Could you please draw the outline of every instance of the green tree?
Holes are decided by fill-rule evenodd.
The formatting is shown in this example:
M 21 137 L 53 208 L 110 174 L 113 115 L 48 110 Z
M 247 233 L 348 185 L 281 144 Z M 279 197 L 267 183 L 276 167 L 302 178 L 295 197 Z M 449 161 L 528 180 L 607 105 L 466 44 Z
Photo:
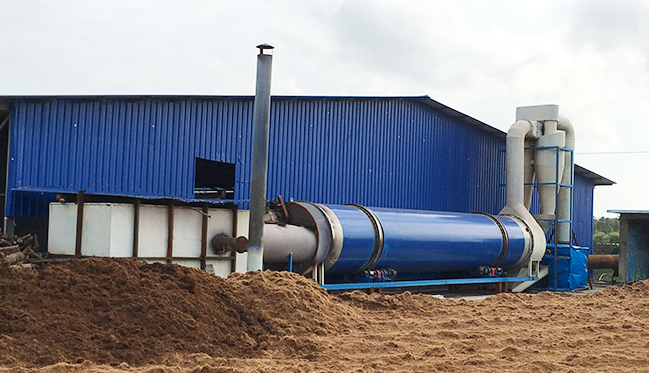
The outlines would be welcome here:
M 614 218 L 601 217 L 599 218 L 593 218 L 593 244 L 619 244 L 619 218 Z
M 602 232 L 608 234 L 612 232 L 619 232 L 619 218 L 613 218 L 602 217 L 598 218 L 594 218 L 593 223 L 593 233 Z
M 593 234 L 593 243 L 596 244 L 607 244 L 608 239 L 608 235 L 606 233 L 602 232 L 598 232 Z

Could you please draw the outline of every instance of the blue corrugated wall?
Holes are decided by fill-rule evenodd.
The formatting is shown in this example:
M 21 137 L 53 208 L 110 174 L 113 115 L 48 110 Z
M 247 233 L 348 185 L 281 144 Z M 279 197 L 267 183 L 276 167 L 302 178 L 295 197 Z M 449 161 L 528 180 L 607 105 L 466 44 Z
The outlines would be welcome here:
M 504 189 L 497 180 L 502 175 L 498 168 L 503 142 L 496 137 L 485 136 L 485 132 L 433 111 L 430 107 L 404 100 L 342 100 L 322 99 L 309 101 L 305 100 L 275 102 L 272 109 L 271 148 L 269 175 L 269 197 L 277 193 L 300 200 L 314 200 L 330 203 L 357 203 L 372 206 L 409 208 L 414 209 L 499 212 L 504 196 Z
M 592 181 L 578 175 L 575 175 L 575 186 L 573 194 L 574 203 L 573 204 L 573 213 L 575 217 L 573 224 L 573 230 L 577 239 L 576 243 L 580 246 L 587 247 L 592 249 L 593 221 L 593 206 L 594 186 Z
M 268 195 L 327 203 L 357 203 L 370 206 L 449 211 L 498 213 L 504 203 L 504 138 L 436 110 L 420 98 L 273 98 L 271 117 Z M 139 97 L 78 98 L 64 97 L 48 99 L 17 99 L 13 100 L 8 178 L 7 216 L 47 216 L 47 202 L 58 192 L 128 195 L 193 199 L 195 157 L 236 164 L 235 200 L 248 200 L 250 187 L 251 133 L 253 99 L 249 97 Z M 580 244 L 586 245 L 592 231 L 592 182 L 577 175 L 575 192 L 576 232 Z M 40 192 L 23 192 L 22 187 Z

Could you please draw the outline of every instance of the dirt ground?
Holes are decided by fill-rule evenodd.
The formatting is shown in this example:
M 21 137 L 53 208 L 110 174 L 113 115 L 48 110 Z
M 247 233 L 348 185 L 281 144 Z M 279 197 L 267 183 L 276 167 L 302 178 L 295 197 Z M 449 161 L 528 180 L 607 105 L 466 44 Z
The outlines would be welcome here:
M 42 271 L 14 270 L 0 263 L 0 372 L 112 372 L 187 372 L 198 373 L 221 372 L 553 372 L 645 372 L 649 370 L 649 282 L 640 282 L 631 286 L 611 287 L 595 293 L 566 297 L 550 293 L 531 295 L 500 294 L 481 300 L 449 300 L 421 294 L 380 295 L 357 292 L 334 296 L 319 288 L 313 281 L 295 274 L 279 272 L 254 272 L 222 279 L 197 270 L 174 265 L 148 264 L 125 259 L 86 259 L 51 265 Z

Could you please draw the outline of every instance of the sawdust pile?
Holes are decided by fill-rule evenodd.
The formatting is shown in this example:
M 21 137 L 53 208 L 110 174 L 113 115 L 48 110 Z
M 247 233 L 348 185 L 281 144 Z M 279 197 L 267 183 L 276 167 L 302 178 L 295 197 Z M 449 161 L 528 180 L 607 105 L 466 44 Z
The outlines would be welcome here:
M 116 364 L 123 362 L 133 365 L 158 363 L 170 353 L 204 353 L 212 356 L 235 357 L 258 357 L 276 338 L 287 335 L 298 337 L 306 334 L 325 335 L 345 328 L 345 319 L 354 319 L 353 308 L 342 304 L 304 277 L 288 273 L 252 272 L 225 280 L 192 268 L 156 263 L 148 264 L 126 259 L 87 259 L 51 265 L 39 273 L 3 268 L 0 277 L 0 354 L 0 365 L 22 364 L 32 366 L 89 360 L 97 363 Z
M 427 372 L 436 371 L 459 372 L 588 372 L 597 371 L 644 372 L 649 365 L 649 283 L 641 282 L 631 286 L 611 287 L 597 293 L 568 297 L 547 293 L 535 295 L 501 294 L 480 301 L 439 299 L 428 295 L 399 294 L 393 296 L 355 292 L 333 297 L 317 287 L 313 281 L 294 274 L 277 272 L 258 272 L 221 279 L 197 270 L 173 265 L 149 264 L 123 259 L 87 259 L 52 265 L 37 273 L 0 266 L 0 372 L 166 372 Z

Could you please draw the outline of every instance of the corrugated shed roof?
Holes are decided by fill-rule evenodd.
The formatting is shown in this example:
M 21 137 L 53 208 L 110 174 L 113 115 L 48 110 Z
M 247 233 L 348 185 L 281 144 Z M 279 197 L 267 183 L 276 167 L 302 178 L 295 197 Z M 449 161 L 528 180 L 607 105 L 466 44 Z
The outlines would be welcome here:
M 649 217 L 649 210 L 607 210 L 608 213 L 627 214 L 638 215 L 648 215 Z
M 576 175 L 581 175 L 588 179 L 593 181 L 594 185 L 598 186 L 613 185 L 615 184 L 615 182 L 578 165 L 575 165 L 574 171 Z

